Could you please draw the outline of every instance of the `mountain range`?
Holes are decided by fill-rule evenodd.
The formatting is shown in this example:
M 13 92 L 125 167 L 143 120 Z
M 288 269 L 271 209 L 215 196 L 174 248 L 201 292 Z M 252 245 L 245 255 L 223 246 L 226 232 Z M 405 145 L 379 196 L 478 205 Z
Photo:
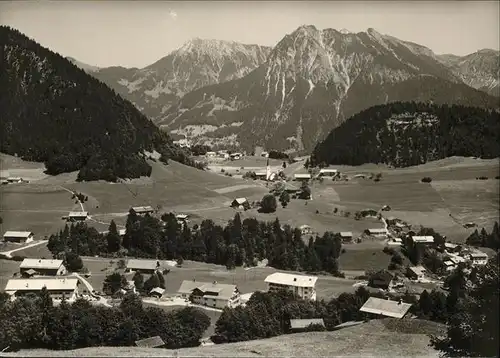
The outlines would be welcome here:
M 119 178 L 132 178 L 151 174 L 151 167 L 145 160 L 155 151 L 161 155 L 161 160 L 165 162 L 170 158 L 182 161 L 188 157 L 174 144 L 170 138 L 128 101 L 123 99 L 107 86 L 94 78 L 63 57 L 41 46 L 16 30 L 5 26 L 0 26 L 0 109 L 0 151 L 32 161 L 45 162 L 48 174 L 79 171 L 78 180 L 104 180 L 115 181 Z
M 467 56 L 437 55 L 429 48 L 380 33 L 373 29 L 357 33 L 330 29 L 320 30 L 313 26 L 302 26 L 286 36 L 274 48 L 223 41 L 195 39 L 153 64 L 142 69 L 117 67 L 102 68 L 98 69 L 80 64 L 87 72 L 107 84 L 174 137 L 186 137 L 196 142 L 216 146 L 232 146 L 251 151 L 257 144 L 272 149 L 310 150 L 331 131 L 351 116 L 371 106 L 398 101 L 417 101 L 497 108 L 499 91 L 499 51 L 482 50 Z

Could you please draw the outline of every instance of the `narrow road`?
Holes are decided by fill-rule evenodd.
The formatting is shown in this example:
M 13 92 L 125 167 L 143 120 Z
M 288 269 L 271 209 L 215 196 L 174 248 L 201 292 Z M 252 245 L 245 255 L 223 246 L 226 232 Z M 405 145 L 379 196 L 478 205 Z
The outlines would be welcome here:
M 82 282 L 86 287 L 89 293 L 93 298 L 97 299 L 99 303 L 105 306 L 110 307 L 112 306 L 108 303 L 106 298 L 100 296 L 95 294 L 94 291 L 93 286 L 83 277 L 77 273 L 73 271 L 72 275 L 78 278 L 80 282 Z
M 33 247 L 48 243 L 48 240 L 41 240 L 28 245 L 8 251 L 2 252 L 0 252 L 0 254 L 5 255 L 5 256 L 10 258 L 12 257 L 12 253 L 20 251 Z

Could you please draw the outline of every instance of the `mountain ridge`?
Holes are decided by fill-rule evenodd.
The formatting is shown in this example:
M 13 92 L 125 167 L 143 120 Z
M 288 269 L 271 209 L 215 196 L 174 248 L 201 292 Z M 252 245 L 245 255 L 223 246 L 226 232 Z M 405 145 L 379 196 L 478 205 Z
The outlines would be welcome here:
M 445 64 L 428 48 L 379 33 L 371 28 L 361 33 L 340 32 L 334 29 L 318 30 L 314 25 L 304 25 L 284 37 L 271 51 L 266 62 L 242 78 L 224 83 L 203 87 L 187 94 L 165 113 L 165 117 L 158 123 L 175 135 L 187 136 L 196 141 L 217 146 L 237 146 L 251 152 L 254 145 L 263 145 L 275 149 L 309 150 L 332 129 L 354 114 L 371 106 L 388 102 L 417 100 L 493 107 L 497 106 L 497 100 L 464 84 L 459 76 Z

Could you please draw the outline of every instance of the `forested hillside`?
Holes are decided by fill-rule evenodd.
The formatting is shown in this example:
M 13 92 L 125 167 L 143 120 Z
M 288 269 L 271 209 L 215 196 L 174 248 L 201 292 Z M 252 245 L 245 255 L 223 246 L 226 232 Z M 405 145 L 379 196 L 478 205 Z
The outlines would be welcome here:
M 357 165 L 365 163 L 384 163 L 398 167 L 402 167 L 422 164 L 428 161 L 436 160 L 452 156 L 470 156 L 484 158 L 497 158 L 500 152 L 500 113 L 496 110 L 492 110 L 454 105 L 450 106 L 410 102 L 399 102 L 372 107 L 355 115 L 331 132 L 325 140 L 317 145 L 310 158 L 311 165 L 323 165 L 334 164 Z
M 114 181 L 118 178 L 131 178 L 150 174 L 151 168 L 145 161 L 143 152 L 155 150 L 162 154 L 164 159 L 173 158 L 184 162 L 185 156 L 172 143 L 169 137 L 163 133 L 130 103 L 124 100 L 105 85 L 87 74 L 62 56 L 47 49 L 12 28 L 0 26 L 0 144 L 0 151 L 34 161 L 45 162 L 49 175 L 79 170 L 78 180 L 95 180 L 102 179 Z

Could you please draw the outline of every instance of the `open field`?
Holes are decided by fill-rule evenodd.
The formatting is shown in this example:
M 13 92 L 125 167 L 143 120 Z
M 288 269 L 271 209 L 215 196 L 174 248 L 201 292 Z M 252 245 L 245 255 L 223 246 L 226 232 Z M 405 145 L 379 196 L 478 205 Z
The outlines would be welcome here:
M 438 352 L 429 346 L 428 334 L 436 333 L 437 329 L 436 325 L 425 325 L 415 320 L 408 321 L 406 329 L 401 329 L 401 324 L 386 323 L 385 320 L 374 320 L 366 323 L 332 332 L 320 332 L 300 333 L 260 340 L 173 350 L 124 347 L 101 347 L 80 349 L 71 351 L 26 350 L 16 353 L 8 353 L 4 356 L 57 356 L 72 357 L 97 356 L 169 356 L 186 357 L 190 356 L 207 357 L 256 357 L 260 356 L 275 357 L 319 357 L 336 356 L 415 357 L 419 356 L 432 357 L 439 357 Z M 420 333 L 413 334 L 405 333 L 411 331 Z

